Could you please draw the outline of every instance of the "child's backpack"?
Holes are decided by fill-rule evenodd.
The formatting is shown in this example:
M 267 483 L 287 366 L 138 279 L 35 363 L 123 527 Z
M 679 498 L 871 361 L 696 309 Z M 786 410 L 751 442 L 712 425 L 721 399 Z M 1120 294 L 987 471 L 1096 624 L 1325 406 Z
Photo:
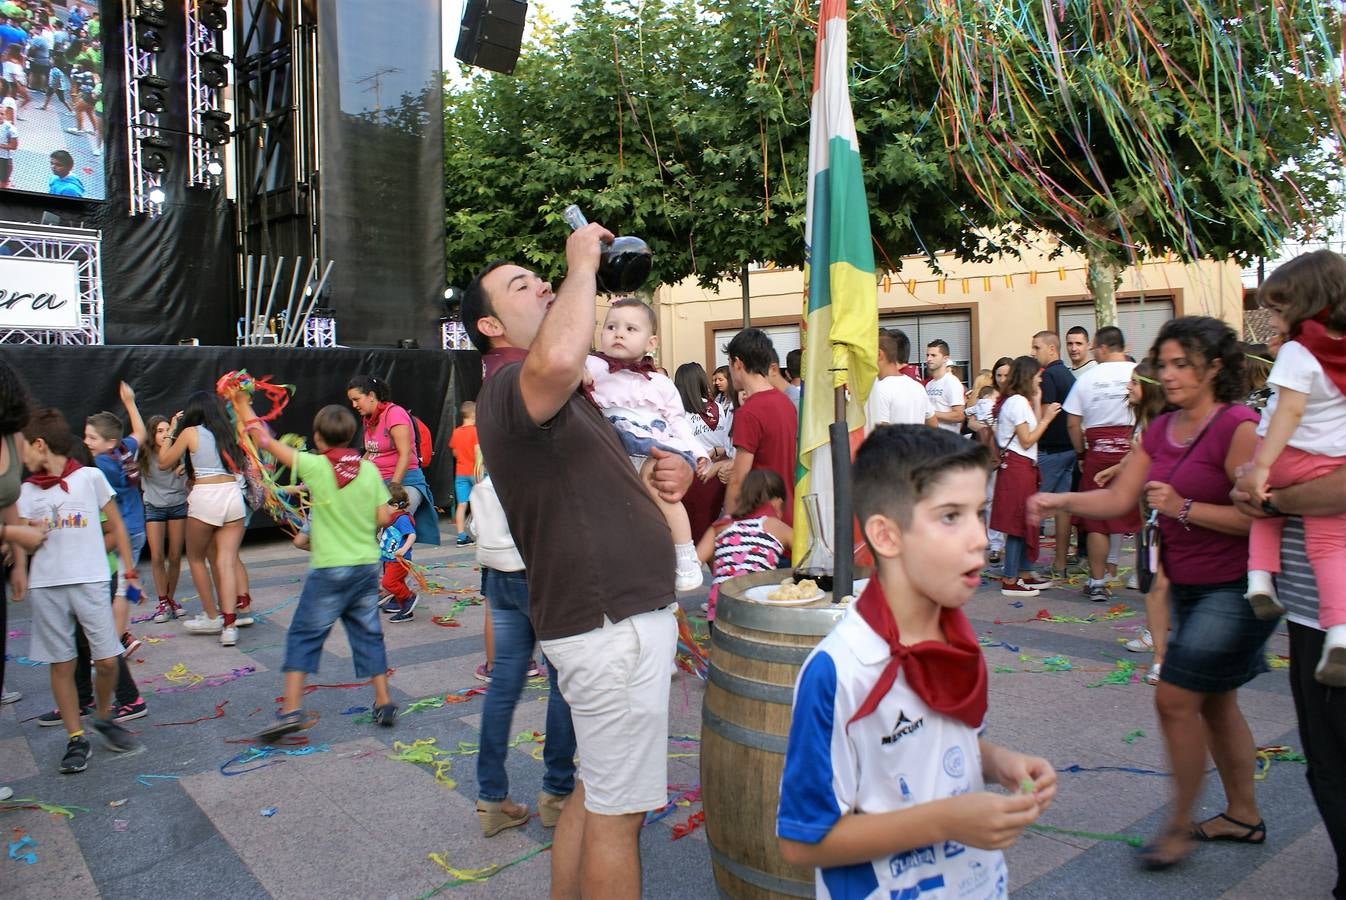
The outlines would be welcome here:
M 414 444 L 413 449 L 420 468 L 423 470 L 427 469 L 433 457 L 433 437 L 431 431 L 424 421 L 415 415 L 408 408 L 407 413 L 411 417 Z

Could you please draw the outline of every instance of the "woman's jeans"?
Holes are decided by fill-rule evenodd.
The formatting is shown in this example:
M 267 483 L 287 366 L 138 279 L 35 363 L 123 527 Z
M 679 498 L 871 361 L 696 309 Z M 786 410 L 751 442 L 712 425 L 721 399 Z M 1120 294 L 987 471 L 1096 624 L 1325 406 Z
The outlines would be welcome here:
M 1006 535 L 1003 560 L 1004 564 L 1003 572 L 1006 579 L 1017 579 L 1021 573 L 1029 571 L 1025 565 L 1027 553 L 1027 546 L 1024 538 L 1013 535 Z
M 482 566 L 482 592 L 489 604 L 494 630 L 495 655 L 483 708 L 477 768 L 479 800 L 498 803 L 508 797 L 509 787 L 505 764 L 511 738 L 513 714 L 522 692 L 536 640 L 529 616 L 526 572 L 502 572 Z M 576 741 L 569 708 L 558 687 L 556 669 L 548 661 L 547 668 L 550 688 L 545 727 L 543 791 L 556 796 L 568 796 L 574 790 Z

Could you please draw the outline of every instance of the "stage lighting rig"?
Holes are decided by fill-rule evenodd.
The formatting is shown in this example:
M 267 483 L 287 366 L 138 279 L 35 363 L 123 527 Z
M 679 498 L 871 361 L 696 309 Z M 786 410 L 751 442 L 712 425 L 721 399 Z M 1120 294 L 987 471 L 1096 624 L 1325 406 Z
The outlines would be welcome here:
M 152 114 L 159 114 L 167 107 L 167 92 L 170 85 L 167 80 L 156 75 L 145 75 L 140 78 L 139 103 L 141 109 Z
M 147 24 L 141 24 L 136 28 L 137 42 L 141 50 L 151 53 L 157 53 L 161 51 L 164 45 L 162 34 L 158 29 Z
M 168 24 L 166 14 L 167 9 L 165 0 L 141 0 L 136 6 L 133 18 L 146 25 L 164 29 Z
M 228 0 L 201 0 L 199 13 L 202 23 L 209 29 L 213 31 L 222 32 L 228 28 L 228 15 L 227 10 Z
M 169 168 L 169 160 L 172 147 L 171 142 L 158 133 L 149 133 L 139 140 L 140 164 L 143 170 L 158 176 Z
M 200 54 L 202 81 L 211 88 L 216 89 L 224 88 L 229 82 L 229 76 L 228 72 L 231 59 L 228 55 L 212 50 Z
M 230 113 L 212 109 L 202 112 L 203 125 L 202 136 L 211 146 L 220 146 L 228 143 L 232 135 L 230 127 Z
M 162 137 L 160 116 L 167 110 L 171 101 L 170 82 L 161 76 L 158 69 L 161 54 L 168 49 L 168 21 L 166 0 L 122 0 L 125 122 L 127 141 L 130 215 L 157 215 L 164 195 L 161 174 L 171 167 L 172 145 Z
M 223 172 L 223 158 L 217 148 L 229 143 L 233 136 L 229 113 L 222 111 L 224 104 L 220 91 L 229 85 L 232 59 L 225 51 L 224 31 L 228 25 L 228 0 L 189 0 L 184 4 L 186 37 L 188 136 L 188 185 L 217 188 Z

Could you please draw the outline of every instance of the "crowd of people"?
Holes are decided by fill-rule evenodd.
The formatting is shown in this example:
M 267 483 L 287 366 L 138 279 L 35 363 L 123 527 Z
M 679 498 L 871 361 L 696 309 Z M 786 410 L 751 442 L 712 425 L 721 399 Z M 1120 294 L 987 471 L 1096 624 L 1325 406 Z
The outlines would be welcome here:
M 1265 644 L 1282 617 L 1289 620 L 1292 683 L 1312 790 L 1341 863 L 1346 857 L 1346 603 L 1340 596 L 1346 508 L 1346 258 L 1322 250 L 1280 266 L 1258 292 L 1284 336 L 1270 347 L 1247 345 L 1220 319 L 1188 315 L 1166 322 L 1148 348 L 1130 348 L 1118 327 L 1038 332 L 963 388 L 944 340 L 928 342 L 923 373 L 910 365 L 911 341 L 900 329 L 880 329 L 864 441 L 852 470 L 858 517 L 875 573 L 835 629 L 806 660 L 796 690 L 777 827 L 783 857 L 818 870 L 819 896 L 846 896 L 856 884 L 898 893 L 936 884 L 967 886 L 966 895 L 1001 896 L 1007 884 L 1002 851 L 1053 801 L 1057 777 L 1048 762 L 985 741 L 987 670 L 963 608 L 991 570 L 1000 594 L 1015 601 L 1056 587 L 1077 567 L 1084 602 L 1110 603 L 1126 568 L 1144 593 L 1147 627 L 1127 648 L 1154 654 L 1148 672 L 1173 778 L 1168 816 L 1139 859 L 1154 871 L 1181 863 L 1205 840 L 1263 844 L 1269 832 L 1253 793 L 1255 746 L 1237 691 L 1266 670 Z M 504 763 L 512 713 L 541 646 L 550 686 L 539 814 L 555 832 L 552 895 L 640 896 L 639 831 L 645 813 L 666 803 L 669 675 L 677 643 L 676 595 L 712 578 L 706 618 L 714 623 L 717 589 L 728 577 L 790 566 L 800 382 L 797 355 L 782 362 L 765 332 L 747 327 L 728 343 L 724 368 L 682 364 L 671 378 L 654 363 L 657 318 L 641 300 L 618 300 L 596 321 L 596 271 L 607 230 L 591 223 L 569 236 L 566 277 L 557 290 L 529 268 L 503 261 L 484 268 L 464 293 L 462 322 L 482 356 L 486 379 L 453 435 L 458 545 L 475 545 L 490 622 L 476 812 L 487 837 L 527 822 L 530 808 L 511 799 Z M 417 542 L 438 543 L 435 505 L 420 464 L 417 424 L 378 377 L 352 378 L 345 404 L 324 407 L 313 422 L 313 454 L 275 440 L 248 407 L 200 391 L 176 413 L 142 418 L 131 386 L 120 386 L 125 415 L 90 415 L 81 445 L 57 410 L 31 409 L 16 374 L 0 363 L 0 538 L 11 555 L 10 590 L 34 603 L 33 659 L 49 662 L 56 709 L 40 719 L 70 733 L 61 772 L 82 771 L 90 755 L 82 715 L 113 751 L 136 746 L 120 723 L 146 713 L 123 659 L 136 646 L 127 611 L 141 589 L 135 565 L 148 543 L 159 623 L 179 619 L 178 567 L 185 554 L 202 613 L 181 626 L 233 646 L 253 615 L 238 548 L 251 506 L 235 421 L 292 473 L 309 514 L 296 543 L 311 552 L 311 568 L 286 640 L 284 701 L 259 738 L 270 741 L 313 724 L 301 707 L 304 684 L 336 619 L 345 622 L 357 674 L 372 681 L 376 724 L 394 723 L 381 624 L 411 621 L 417 599 L 404 578 Z M 1211 758 L 1226 800 L 1218 816 L 1191 820 Z M 1138 537 L 1136 564 L 1120 559 L 1126 535 Z

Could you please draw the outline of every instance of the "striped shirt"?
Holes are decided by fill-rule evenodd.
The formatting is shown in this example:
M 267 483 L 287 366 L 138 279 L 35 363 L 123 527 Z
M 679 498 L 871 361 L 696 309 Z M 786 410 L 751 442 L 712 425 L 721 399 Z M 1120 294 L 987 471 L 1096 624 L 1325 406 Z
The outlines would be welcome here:
M 713 556 L 710 564 L 713 577 L 713 584 L 719 584 L 731 577 L 739 575 L 773 570 L 784 553 L 784 549 L 779 540 L 764 529 L 765 516 L 754 516 L 733 521 L 716 536 Z
M 1307 627 L 1319 628 L 1318 609 L 1318 592 L 1315 578 L 1306 554 L 1303 522 L 1301 518 L 1292 516 L 1285 519 L 1281 545 L 1282 571 L 1276 578 L 1278 595 L 1286 610 L 1286 617 L 1291 621 Z

